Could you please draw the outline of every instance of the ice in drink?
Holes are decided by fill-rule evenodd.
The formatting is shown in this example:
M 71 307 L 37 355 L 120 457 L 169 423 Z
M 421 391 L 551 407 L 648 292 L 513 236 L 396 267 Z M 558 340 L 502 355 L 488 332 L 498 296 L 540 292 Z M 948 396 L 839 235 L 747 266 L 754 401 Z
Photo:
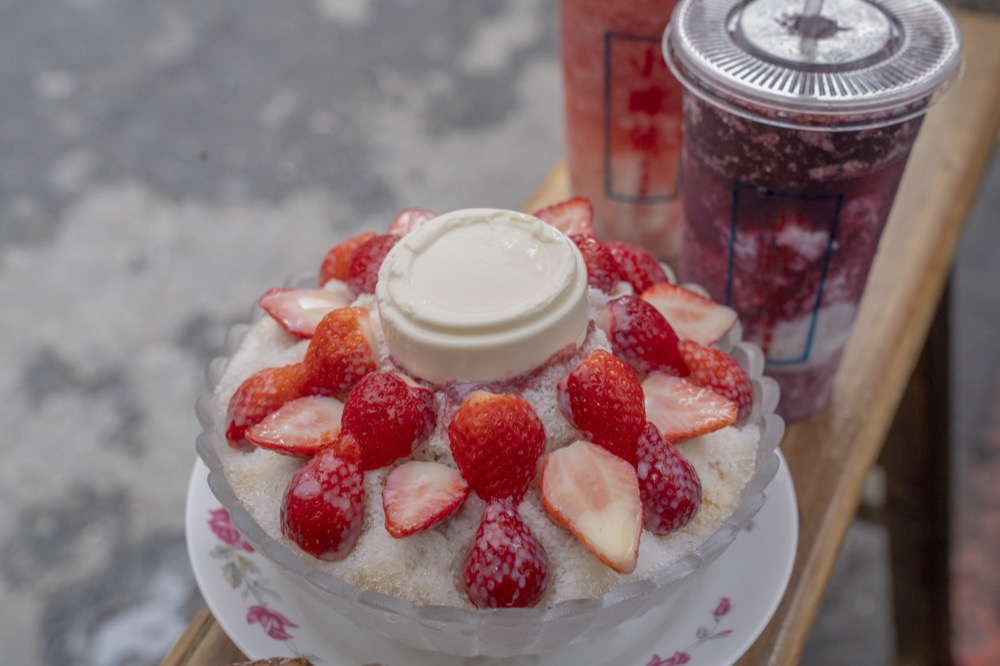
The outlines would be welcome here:
M 782 395 L 778 410 L 789 421 L 805 417 L 826 403 L 906 161 L 928 105 L 956 75 L 960 61 L 960 41 L 953 20 L 932 0 L 829 0 L 807 34 L 802 30 L 802 4 L 781 0 L 708 0 L 683 3 L 678 7 L 664 40 L 665 57 L 684 84 L 684 220 L 680 266 L 681 279 L 697 282 L 739 312 L 746 337 L 760 345 L 767 359 L 767 372 L 780 383 Z
M 568 165 L 572 192 L 589 198 L 595 209 L 597 234 L 604 239 L 620 239 L 638 243 L 663 259 L 673 261 L 677 257 L 680 232 L 680 205 L 681 87 L 665 65 L 659 45 L 675 1 L 637 0 L 626 2 L 603 0 L 560 0 L 560 17 Z

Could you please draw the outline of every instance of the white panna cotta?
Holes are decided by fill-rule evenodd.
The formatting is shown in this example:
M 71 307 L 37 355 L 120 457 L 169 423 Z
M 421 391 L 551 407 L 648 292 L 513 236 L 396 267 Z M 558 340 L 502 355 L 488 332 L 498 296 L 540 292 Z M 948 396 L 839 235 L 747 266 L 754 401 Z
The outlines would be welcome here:
M 376 298 L 386 343 L 394 359 L 413 374 L 429 382 L 501 380 L 516 376 L 536 368 L 563 348 L 579 345 L 586 334 L 589 319 L 586 264 L 573 241 L 550 225 L 531 215 L 500 209 L 464 209 L 441 215 L 405 237 L 388 253 L 379 271 Z

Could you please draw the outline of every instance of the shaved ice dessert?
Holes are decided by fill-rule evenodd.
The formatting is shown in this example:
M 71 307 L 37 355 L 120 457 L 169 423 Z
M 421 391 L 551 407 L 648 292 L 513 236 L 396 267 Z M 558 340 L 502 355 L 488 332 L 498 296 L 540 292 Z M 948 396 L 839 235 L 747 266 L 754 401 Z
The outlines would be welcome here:
M 206 428 L 198 449 L 211 468 L 210 484 L 243 534 L 311 596 L 361 625 L 414 645 L 460 654 L 502 656 L 547 650 L 591 636 L 655 607 L 683 581 L 717 556 L 758 509 L 778 463 L 774 451 L 784 426 L 774 412 L 776 388 L 762 373 L 760 350 L 741 342 L 735 312 L 708 299 L 697 288 L 675 284 L 671 272 L 635 244 L 597 241 L 589 202 L 578 197 L 528 215 L 507 210 L 467 209 L 441 215 L 408 208 L 383 233 L 367 232 L 334 246 L 325 257 L 316 280 L 264 292 L 257 321 L 233 341 L 231 357 L 216 367 L 217 384 L 199 408 Z

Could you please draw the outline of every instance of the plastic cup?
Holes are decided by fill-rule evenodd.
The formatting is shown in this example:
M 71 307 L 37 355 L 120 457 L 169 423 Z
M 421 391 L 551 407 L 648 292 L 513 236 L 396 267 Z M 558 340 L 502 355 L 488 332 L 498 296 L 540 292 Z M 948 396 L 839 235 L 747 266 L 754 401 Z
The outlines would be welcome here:
M 662 40 L 666 62 L 684 86 L 683 198 L 685 203 L 680 262 L 681 278 L 704 285 L 714 297 L 739 311 L 746 338 L 761 346 L 767 360 L 767 373 L 778 381 L 782 395 L 778 411 L 787 421 L 804 418 L 827 403 L 885 222 L 924 113 L 956 77 L 961 63 L 961 38 L 953 18 L 934 0 L 825 0 L 817 15 L 807 16 L 801 0 L 686 0 L 677 7 Z
M 660 41 L 676 0 L 560 0 L 560 37 L 563 72 L 568 170 L 573 194 L 586 196 L 594 206 L 596 231 L 601 238 L 626 240 L 642 245 L 661 258 L 675 263 L 680 243 L 680 210 L 681 87 L 663 62 Z

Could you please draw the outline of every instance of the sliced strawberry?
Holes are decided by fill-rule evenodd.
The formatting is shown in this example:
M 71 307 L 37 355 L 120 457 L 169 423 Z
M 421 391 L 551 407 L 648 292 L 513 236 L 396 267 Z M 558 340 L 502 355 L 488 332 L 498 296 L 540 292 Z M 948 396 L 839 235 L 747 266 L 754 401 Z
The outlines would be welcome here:
M 320 449 L 334 442 L 339 436 L 341 429 L 341 417 L 344 406 L 342 402 L 334 398 L 319 396 L 307 396 L 286 402 L 278 409 L 245 432 L 246 439 L 260 447 L 288 455 L 307 458 L 313 456 Z
M 567 235 L 580 234 L 595 235 L 593 205 L 587 198 L 578 196 L 535 211 L 533 215 L 555 227 Z
M 364 376 L 352 389 L 345 402 L 342 423 L 343 430 L 353 435 L 360 447 L 363 469 L 368 470 L 380 468 L 408 455 L 432 433 L 436 424 L 436 412 L 433 393 L 428 389 L 406 381 L 398 373 L 378 371 Z
M 284 495 L 280 511 L 282 533 L 307 553 L 321 560 L 332 561 L 340 559 L 347 555 L 353 547 L 363 527 L 365 495 L 363 473 L 359 465 L 343 452 L 341 447 L 335 444 L 324 448 L 308 461 L 291 479 Z
M 736 425 L 742 425 L 751 413 L 753 405 L 753 389 L 751 380 L 744 369 L 729 355 L 715 348 L 702 345 L 692 341 L 684 340 L 679 343 L 679 351 L 687 365 L 691 370 L 690 380 L 698 385 L 709 388 L 737 404 L 738 410 Z
M 257 303 L 288 332 L 294 336 L 303 339 L 312 337 L 317 326 L 324 316 L 335 309 L 349 306 L 355 298 L 346 285 L 333 282 L 330 289 L 303 289 L 273 288 L 262 295 Z
M 609 294 L 617 285 L 620 279 L 620 271 L 618 265 L 609 249 L 594 236 L 587 234 L 573 234 L 569 237 L 576 245 L 582 254 L 586 265 L 588 276 L 588 285 Z
M 303 363 L 307 370 L 312 393 L 339 396 L 346 395 L 361 378 L 376 369 L 373 352 L 372 333 L 368 310 L 358 307 L 337 309 L 327 314 L 319 323 L 307 348 Z
M 701 387 L 685 379 L 661 373 L 652 373 L 642 382 L 647 418 L 657 426 L 665 439 L 676 442 L 717 430 L 734 423 L 739 409 L 736 404 L 707 388 Z
M 586 439 L 605 448 L 633 465 L 636 461 L 635 453 L 637 438 L 646 420 L 645 408 L 641 384 L 633 371 L 625 362 L 604 350 L 595 350 L 557 384 L 558 402 L 563 415 Z
M 511 499 L 497 499 L 488 504 L 483 514 L 480 525 L 464 564 L 463 581 L 470 600 L 477 608 L 525 608 L 535 606 L 546 591 L 548 578 L 548 559 L 544 548 L 524 523 Z
M 245 439 L 246 431 L 287 402 L 309 394 L 307 372 L 302 363 L 285 366 L 265 369 L 249 377 L 240 385 L 231 398 L 228 405 L 226 420 L 227 425 L 226 436 L 230 445 L 237 446 Z
M 392 233 L 371 238 L 358 247 L 351 259 L 347 282 L 356 293 L 363 294 L 373 294 L 377 283 L 379 269 L 386 255 L 401 237 Z
M 702 496 L 702 488 L 699 476 L 694 468 L 681 454 L 677 447 L 664 439 L 656 425 L 648 422 L 639 441 L 638 457 L 639 461 L 636 469 L 643 510 L 643 523 L 645 528 L 655 535 L 663 536 L 683 527 L 694 517 L 700 507 Z
M 357 249 L 367 241 L 378 236 L 374 231 L 367 231 L 347 239 L 329 250 L 323 260 L 319 273 L 319 285 L 324 285 L 332 279 L 336 279 L 344 282 L 348 280 L 351 261 Z
M 623 240 L 608 240 L 605 244 L 619 265 L 621 278 L 631 284 L 637 295 L 655 284 L 670 282 L 666 272 L 655 258 L 641 246 Z
M 689 370 L 678 350 L 678 337 L 671 326 L 658 310 L 649 303 L 634 295 L 625 295 L 609 301 L 598 318 L 598 324 L 607 334 L 616 356 L 622 359 L 635 371 L 643 374 L 653 371 L 662 371 L 681 376 L 689 375 Z
M 469 487 L 457 469 L 437 462 L 409 460 L 393 469 L 386 477 L 382 495 L 386 531 L 395 538 L 402 538 L 437 525 L 449 517 L 461 506 L 468 494 Z
M 641 297 L 652 304 L 670 323 L 680 338 L 692 340 L 704 345 L 711 345 L 720 339 L 737 321 L 737 313 L 732 308 L 715 302 L 678 285 L 666 283 L 659 283 L 642 292 Z
M 529 403 L 520 397 L 494 394 L 481 390 L 468 395 L 448 426 L 448 433 L 452 454 L 462 475 L 476 493 L 485 500 L 510 498 L 519 503 L 536 471 L 538 461 L 544 451 L 545 435 L 541 421 Z
M 403 210 L 399 213 L 390 226 L 387 233 L 392 235 L 403 236 L 438 216 L 435 212 L 426 209 L 415 207 L 410 207 Z
M 579 440 L 570 445 L 552 452 L 544 458 L 541 485 L 541 494 L 545 508 L 554 521 L 574 534 L 588 551 L 619 573 L 630 573 L 636 568 L 643 513 L 636 471 L 631 465 L 600 447 L 583 440 Z

